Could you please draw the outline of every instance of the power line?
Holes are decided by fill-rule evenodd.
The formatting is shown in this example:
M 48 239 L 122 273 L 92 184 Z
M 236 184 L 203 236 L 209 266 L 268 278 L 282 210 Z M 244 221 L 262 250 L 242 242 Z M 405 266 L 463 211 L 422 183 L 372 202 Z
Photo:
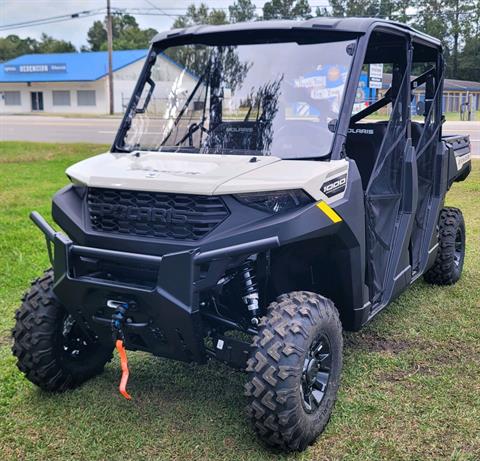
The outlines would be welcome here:
M 88 10 L 70 14 L 57 16 L 35 20 L 26 21 L 0 26 L 0 31 L 5 31 L 15 29 L 19 29 L 68 21 L 76 19 L 101 15 L 105 13 L 105 8 L 100 8 L 93 10 Z M 113 14 L 129 14 L 133 16 L 161 16 L 173 18 L 183 16 L 188 12 L 187 8 L 174 7 L 160 8 L 149 0 L 144 0 L 149 4 L 153 6 L 152 8 L 111 8 Z M 455 12 L 451 11 L 445 11 L 436 13 L 424 11 L 420 13 L 401 14 L 406 18 L 423 17 L 427 16 L 448 18 Z M 477 12 L 458 12 L 457 14 L 463 17 L 477 17 Z M 323 4 L 321 5 L 311 5 L 312 8 L 321 7 L 327 9 L 331 9 L 330 4 Z M 228 10 L 228 8 L 211 8 L 218 10 Z M 256 7 L 256 10 L 262 10 L 262 7 Z M 169 11 L 176 11 L 179 13 L 169 13 Z
M 30 27 L 41 25 L 45 25 L 54 23 L 58 22 L 62 22 L 71 20 L 103 14 L 104 8 L 98 8 L 100 9 L 83 11 L 66 15 L 54 16 L 52 17 L 39 19 L 4 25 L 5 26 L 0 26 L 0 31 Z
M 162 9 L 156 6 L 153 2 L 149 0 L 145 0 L 146 4 L 147 3 L 154 8 L 154 9 L 166 14 L 166 15 L 171 17 L 175 17 L 176 16 L 166 13 L 166 9 L 162 8 Z

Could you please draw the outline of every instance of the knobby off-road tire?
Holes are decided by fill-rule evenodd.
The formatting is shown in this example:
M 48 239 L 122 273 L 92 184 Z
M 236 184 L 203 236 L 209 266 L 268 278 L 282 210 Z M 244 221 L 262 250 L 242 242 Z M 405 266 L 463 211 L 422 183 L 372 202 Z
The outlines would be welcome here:
M 324 429 L 330 417 L 336 398 L 339 385 L 342 366 L 342 351 L 343 347 L 342 328 L 337 310 L 331 300 L 311 292 L 293 292 L 281 296 L 269 306 L 267 316 L 262 318 L 259 327 L 259 331 L 252 344 L 252 353 L 247 365 L 249 379 L 246 385 L 246 394 L 249 400 L 247 411 L 255 430 L 262 440 L 268 444 L 286 451 L 301 451 L 311 444 Z
M 439 221 L 439 246 L 436 258 L 432 267 L 425 273 L 424 278 L 428 283 L 439 285 L 450 285 L 456 283 L 459 279 L 462 272 L 465 254 L 465 248 L 466 236 L 464 219 L 462 213 L 459 209 L 451 207 L 446 207 L 441 210 Z
M 77 325 L 57 299 L 52 291 L 53 279 L 53 270 L 47 270 L 44 275 L 33 282 L 31 288 L 22 299 L 22 304 L 16 313 L 16 322 L 13 332 L 14 343 L 12 349 L 13 353 L 17 358 L 17 366 L 32 383 L 47 391 L 63 391 L 74 388 L 103 371 L 105 365 L 112 357 L 113 346 L 107 346 L 89 338 Z

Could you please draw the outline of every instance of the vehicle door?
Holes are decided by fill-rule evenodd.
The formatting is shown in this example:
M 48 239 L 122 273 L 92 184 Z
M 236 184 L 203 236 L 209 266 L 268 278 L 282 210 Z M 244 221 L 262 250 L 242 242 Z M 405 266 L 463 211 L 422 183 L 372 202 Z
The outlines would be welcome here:
M 414 68 L 418 77 L 412 81 L 412 111 L 415 116 L 412 122 L 412 140 L 415 150 L 418 173 L 418 204 L 411 239 L 412 276 L 416 277 L 423 273 L 431 257 L 433 257 L 437 242 L 435 229 L 437 224 L 439 212 L 443 205 L 443 190 L 441 185 L 446 167 L 441 141 L 442 111 L 443 63 L 441 54 L 437 49 L 414 43 Z
M 411 278 L 410 253 L 409 249 L 410 241 L 417 203 L 417 177 L 416 160 L 411 143 L 410 130 L 410 74 L 412 59 L 412 51 L 411 42 L 408 36 L 401 37 L 395 34 L 383 33 L 376 37 L 376 44 L 367 53 L 368 62 L 377 61 L 375 55 L 394 60 L 391 66 L 392 82 L 388 97 L 391 101 L 391 112 L 387 125 L 365 192 L 368 275 L 368 283 L 370 290 L 370 300 L 373 306 L 372 314 L 385 305 L 409 283 Z

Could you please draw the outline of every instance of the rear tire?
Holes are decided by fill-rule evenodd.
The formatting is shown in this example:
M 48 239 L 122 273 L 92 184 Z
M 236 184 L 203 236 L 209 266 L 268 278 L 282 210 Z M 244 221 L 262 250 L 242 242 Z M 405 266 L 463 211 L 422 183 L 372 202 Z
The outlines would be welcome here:
M 335 402 L 340 381 L 343 343 L 342 328 L 337 311 L 332 301 L 317 294 L 306 292 L 293 292 L 281 296 L 269 306 L 267 317 L 262 318 L 258 334 L 252 343 L 253 351 L 247 365 L 249 380 L 246 386 L 246 394 L 249 399 L 248 414 L 259 437 L 269 445 L 288 451 L 302 451 L 318 437 L 328 422 Z
M 424 278 L 428 283 L 438 285 L 450 285 L 456 283 L 459 279 L 462 272 L 465 254 L 465 248 L 466 236 L 464 219 L 462 213 L 459 209 L 451 207 L 446 207 L 441 210 L 439 221 L 439 246 L 434 264 L 424 275 Z
M 31 288 L 23 297 L 21 306 L 16 313 L 16 322 L 13 332 L 14 343 L 12 349 L 13 353 L 17 358 L 17 366 L 32 383 L 47 391 L 63 391 L 74 388 L 103 371 L 105 365 L 112 357 L 113 346 L 102 344 L 84 333 L 60 303 L 52 291 L 53 281 L 53 270 L 47 270 L 44 276 L 34 281 Z

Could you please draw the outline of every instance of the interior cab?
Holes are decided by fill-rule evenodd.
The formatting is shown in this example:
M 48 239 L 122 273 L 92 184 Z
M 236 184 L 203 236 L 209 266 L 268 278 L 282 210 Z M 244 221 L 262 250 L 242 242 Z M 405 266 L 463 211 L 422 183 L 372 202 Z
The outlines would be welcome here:
M 375 92 L 380 96 L 374 100 L 365 98 L 365 79 L 361 79 L 358 86 L 356 102 L 351 119 L 346 142 L 346 155 L 355 161 L 361 175 L 364 188 L 366 189 L 383 141 L 384 141 L 392 109 L 399 96 L 399 91 L 402 81 L 408 70 L 405 64 L 405 40 L 394 40 L 385 33 L 374 33 L 370 40 L 362 69 L 363 74 L 368 74 L 370 65 L 381 65 L 384 71 L 383 80 L 383 88 L 381 86 Z M 430 110 L 442 81 L 442 73 L 438 66 L 439 54 L 434 47 L 412 42 L 412 59 L 410 73 L 410 108 L 409 133 L 405 133 L 410 137 L 413 148 L 417 148 L 426 126 L 425 122 L 428 117 L 428 125 L 441 114 Z M 357 110 L 360 105 L 361 109 Z
M 435 243 L 432 235 L 441 205 L 439 182 L 442 176 L 433 174 L 435 168 L 447 168 L 438 148 L 441 138 L 441 100 L 443 81 L 443 62 L 440 44 L 431 43 L 402 31 L 384 30 L 380 26 L 364 39 L 364 53 L 355 102 L 349 124 L 344 149 L 345 156 L 355 162 L 361 177 L 365 195 L 367 247 L 366 279 L 372 304 L 380 308 L 430 265 Z M 367 92 L 362 90 L 365 86 L 365 73 L 378 63 L 384 68 L 383 85 L 375 81 L 370 70 L 369 86 L 376 86 L 376 97 L 369 100 L 361 100 Z

